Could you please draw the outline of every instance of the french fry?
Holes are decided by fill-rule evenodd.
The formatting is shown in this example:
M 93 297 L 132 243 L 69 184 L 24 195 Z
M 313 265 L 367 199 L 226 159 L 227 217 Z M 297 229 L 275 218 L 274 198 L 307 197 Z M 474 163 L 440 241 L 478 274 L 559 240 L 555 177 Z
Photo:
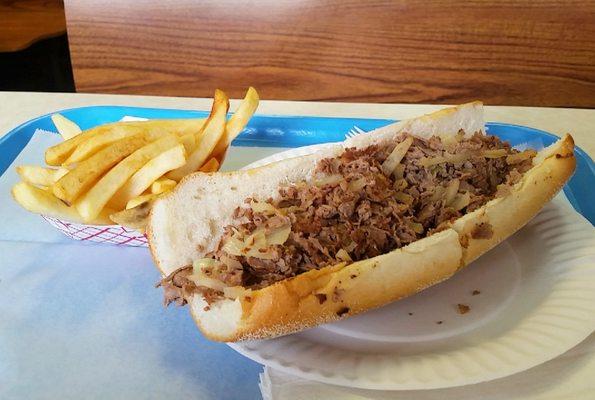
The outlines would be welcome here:
M 12 195 L 19 204 L 29 211 L 78 223 L 109 224 L 113 221 L 121 225 L 144 231 L 153 200 L 162 194 L 175 188 L 180 179 L 194 171 L 213 172 L 218 170 L 230 143 L 243 129 L 258 105 L 258 95 L 253 88 L 249 88 L 244 99 L 231 119 L 226 123 L 229 101 L 224 92 L 216 90 L 210 114 L 207 119 L 182 119 L 118 122 L 103 125 L 83 131 L 72 121 L 59 114 L 55 114 L 50 117 L 65 141 L 47 149 L 45 153 L 46 163 L 51 167 L 19 166 L 16 170 L 23 181 L 12 188 Z
M 190 154 L 195 150 L 196 146 L 196 142 L 197 134 L 190 133 L 180 137 L 181 141 L 184 146 L 187 153 L 188 154 Z
M 173 180 L 166 178 L 161 178 L 153 182 L 150 189 L 151 193 L 155 194 L 159 194 L 173 189 L 177 184 L 177 182 Z
M 138 149 L 157 139 L 161 135 L 158 133 L 146 132 L 135 136 L 120 140 L 99 151 L 92 156 L 78 164 L 75 168 L 58 180 L 52 187 L 52 191 L 56 197 L 62 200 L 67 204 L 71 204 L 83 193 L 87 190 L 107 171 L 126 157 Z
M 86 139 L 95 135 L 98 129 L 92 129 L 81 133 L 65 141 L 53 146 L 49 147 L 45 152 L 45 160 L 48 165 L 55 166 L 60 166 L 69 156 L 73 152 L 76 147 Z
M 159 195 L 155 194 L 149 193 L 151 194 L 147 194 L 141 195 L 132 199 L 128 202 L 126 206 L 126 210 L 134 209 L 135 208 L 152 200 L 158 196 Z
M 112 221 L 122 226 L 140 231 L 141 233 L 145 233 L 149 215 L 151 209 L 152 201 L 147 201 L 138 205 L 138 206 L 115 213 L 109 216 Z
M 225 133 L 226 117 L 229 106 L 229 101 L 225 93 L 220 90 L 216 90 L 213 104 L 211 112 L 198 141 L 196 149 L 190 154 L 185 165 L 168 173 L 167 177 L 178 181 L 185 176 L 199 169 L 207 159 L 221 138 Z
M 229 120 L 226 125 L 225 133 L 211 154 L 219 160 L 220 164 L 223 160 L 227 149 L 231 143 L 239 134 L 244 128 L 258 107 L 259 101 L 259 97 L 257 91 L 252 87 L 250 87 L 247 92 L 242 102 L 236 111 Z
M 72 222 L 83 222 L 83 220 L 74 207 L 70 207 L 65 204 L 54 196 L 48 191 L 36 187 L 26 182 L 20 182 L 13 186 L 11 192 L 13 197 L 22 207 L 31 212 L 66 220 Z M 106 214 L 102 213 L 98 218 L 90 223 L 101 225 L 104 224 L 111 224 L 111 221 Z
M 163 135 L 170 133 L 174 133 L 179 136 L 183 136 L 189 134 L 195 134 L 199 133 L 207 120 L 204 118 L 195 118 L 191 119 L 159 119 L 143 121 L 117 122 L 113 125 L 124 124 L 143 129 L 143 131 L 152 131 L 159 132 Z
M 77 124 L 60 114 L 52 114 L 51 119 L 59 133 L 65 141 L 81 133 L 81 128 Z
M 63 165 L 68 165 L 85 160 L 100 150 L 119 140 L 139 134 L 143 132 L 141 128 L 132 126 L 120 125 L 111 127 L 110 129 L 97 135 L 91 137 L 79 144 L 69 157 L 63 162 Z
M 48 165 L 58 166 L 65 162 L 79 145 L 91 137 L 103 135 L 115 129 L 121 129 L 140 130 L 146 133 L 151 133 L 158 137 L 168 133 L 175 133 L 180 136 L 191 134 L 196 134 L 200 132 L 205 122 L 205 119 L 174 119 L 170 120 L 157 120 L 143 121 L 119 122 L 102 125 L 85 131 L 80 134 L 47 149 L 45 153 L 45 160 Z
M 86 193 L 79 199 L 75 205 L 79 213 L 85 221 L 90 221 L 97 217 L 106 204 L 134 173 L 144 166 L 148 162 L 162 153 L 178 145 L 180 140 L 177 136 L 172 134 L 164 137 L 137 150 L 114 167 L 108 172 Z
M 151 184 L 167 172 L 184 165 L 186 161 L 186 153 L 183 145 L 180 144 L 170 149 L 165 151 L 149 161 L 132 176 L 116 193 L 109 201 L 109 206 L 115 209 L 124 209 L 129 200 L 140 195 L 151 186 Z
M 95 136 L 100 136 L 110 131 L 115 124 L 106 124 L 85 131 L 65 141 L 46 149 L 45 156 L 45 160 L 48 165 L 57 166 L 62 165 L 80 144 L 89 139 Z
M 110 130 L 100 135 L 96 135 L 80 144 L 65 162 L 66 165 L 84 160 L 103 147 L 120 139 L 134 135 L 141 132 L 146 132 L 150 131 L 154 134 L 160 134 L 164 136 L 170 133 L 174 133 L 185 139 L 186 150 L 189 154 L 194 148 L 195 144 L 195 137 L 200 131 L 204 123 L 204 119 L 177 119 L 175 120 L 161 120 L 137 121 L 110 125 Z
M 209 172 L 217 172 L 220 166 L 219 162 L 216 158 L 212 158 L 202 166 L 200 167 L 199 171 L 202 172 L 208 173 Z
M 56 181 L 69 172 L 68 169 L 64 168 L 55 169 L 28 165 L 16 166 L 16 171 L 23 181 L 34 185 L 48 187 L 52 186 Z

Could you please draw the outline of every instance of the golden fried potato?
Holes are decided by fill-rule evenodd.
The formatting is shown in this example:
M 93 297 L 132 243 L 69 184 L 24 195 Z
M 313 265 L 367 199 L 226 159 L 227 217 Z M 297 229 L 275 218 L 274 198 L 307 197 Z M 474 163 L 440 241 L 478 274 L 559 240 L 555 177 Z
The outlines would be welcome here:
M 79 196 L 87 190 L 106 172 L 126 157 L 138 149 L 157 139 L 162 134 L 151 132 L 145 132 L 138 135 L 118 141 L 112 144 L 80 163 L 72 170 L 57 181 L 52 188 L 54 195 L 68 204 L 72 204 Z
M 110 129 L 106 131 L 91 137 L 79 144 L 73 152 L 63 163 L 63 165 L 68 165 L 82 161 L 88 158 L 102 149 L 115 142 L 122 139 L 143 133 L 142 128 L 125 125 L 111 126 Z
M 65 168 L 54 169 L 52 168 L 48 168 L 37 166 L 25 165 L 23 166 L 17 166 L 16 171 L 23 181 L 38 186 L 49 187 L 51 186 L 64 175 L 70 171 Z
M 65 141 L 46 149 L 45 156 L 47 165 L 61 168 L 29 166 L 20 166 L 15 169 L 23 181 L 13 187 L 12 194 L 16 201 L 28 211 L 80 223 L 109 224 L 113 221 L 119 224 L 143 231 L 153 201 L 162 194 L 175 188 L 180 179 L 193 172 L 215 172 L 219 169 L 230 143 L 242 130 L 255 111 L 259 101 L 258 94 L 253 88 L 249 88 L 244 99 L 230 120 L 226 121 L 229 108 L 229 100 L 224 92 L 216 90 L 209 118 L 177 119 L 118 122 L 102 125 L 83 131 L 77 124 L 60 114 L 55 114 L 50 118 Z
M 65 141 L 81 133 L 81 128 L 77 124 L 60 114 L 52 114 L 51 119 L 59 133 Z
M 211 113 L 206 123 L 203 131 L 200 135 L 196 148 L 189 156 L 185 165 L 167 174 L 167 177 L 178 181 L 185 176 L 199 169 L 207 159 L 225 132 L 226 117 L 229 106 L 229 101 L 225 93 L 216 89 Z
M 113 125 L 125 124 L 143 129 L 145 131 L 150 131 L 159 132 L 163 135 L 171 133 L 174 133 L 179 136 L 183 136 L 189 134 L 198 134 L 201 130 L 206 122 L 206 118 L 194 118 L 190 119 L 157 119 L 144 121 L 140 121 L 118 122 Z
M 184 146 L 187 153 L 188 154 L 190 154 L 195 150 L 196 146 L 196 142 L 198 134 L 196 134 L 190 133 L 180 137 L 182 143 Z
M 58 166 L 65 162 L 75 150 L 80 145 L 90 138 L 97 136 L 101 136 L 112 131 L 121 129 L 126 130 L 140 131 L 146 133 L 150 133 L 158 137 L 168 133 L 174 133 L 180 136 L 191 134 L 197 135 L 203 127 L 205 119 L 179 119 L 119 122 L 102 125 L 85 131 L 61 143 L 46 149 L 45 156 L 46 164 L 54 166 Z
M 157 197 L 159 195 L 150 193 L 151 194 L 144 194 L 134 198 L 129 201 L 126 206 L 126 210 L 134 209 L 135 208 L 141 205 L 151 201 Z
M 228 148 L 231 143 L 245 127 L 258 107 L 259 101 L 259 97 L 257 91 L 252 87 L 250 87 L 247 92 L 242 102 L 236 111 L 229 120 L 226 125 L 225 133 L 218 143 L 212 153 L 218 160 L 221 163 Z
M 31 212 L 44 215 L 62 219 L 72 222 L 78 222 L 82 224 L 83 220 L 75 208 L 68 206 L 54 196 L 48 191 L 36 187 L 26 182 L 20 182 L 13 186 L 11 192 L 13 197 L 22 207 Z M 107 214 L 111 212 L 107 210 L 94 220 L 86 222 L 99 225 L 111 224 Z
M 151 209 L 152 201 L 146 201 L 132 208 L 120 211 L 109 216 L 112 221 L 122 226 L 140 231 L 141 233 L 145 233 L 145 231 L 148 221 L 149 214 Z
M 185 164 L 186 160 L 186 153 L 183 145 L 180 144 L 172 148 L 163 152 L 148 162 L 133 175 L 116 193 L 109 201 L 109 206 L 115 209 L 120 210 L 124 208 L 129 200 L 140 195 L 146 190 L 158 179 L 166 173 Z
M 85 221 L 90 221 L 97 217 L 106 204 L 114 195 L 128 180 L 131 176 L 148 162 L 162 153 L 180 144 L 179 139 L 176 135 L 170 134 L 137 150 L 110 170 L 86 193 L 76 202 L 75 206 Z
M 150 189 L 151 193 L 155 194 L 159 194 L 173 189 L 177 184 L 177 182 L 173 180 L 166 178 L 161 178 L 153 182 Z

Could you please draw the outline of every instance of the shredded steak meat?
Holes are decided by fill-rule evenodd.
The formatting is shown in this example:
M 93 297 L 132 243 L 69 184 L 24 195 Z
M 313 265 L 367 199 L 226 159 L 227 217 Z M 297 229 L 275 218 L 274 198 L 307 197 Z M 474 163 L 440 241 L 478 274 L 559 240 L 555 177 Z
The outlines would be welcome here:
M 200 292 L 208 304 L 210 304 L 218 300 L 223 298 L 223 293 L 210 288 L 197 285 L 187 277 L 192 274 L 192 266 L 187 266 L 176 271 L 160 281 L 155 287 L 164 287 L 164 305 L 167 306 L 172 303 L 174 303 L 179 306 L 187 305 L 187 299 L 192 295 Z
M 261 288 L 307 271 L 342 262 L 358 261 L 383 254 L 447 228 L 451 222 L 468 212 L 478 208 L 494 197 L 507 194 L 511 185 L 516 183 L 531 166 L 533 153 L 525 157 L 516 157 L 513 162 L 507 162 L 507 156 L 519 153 L 494 136 L 476 134 L 468 138 L 460 137 L 452 143 L 444 143 L 437 136 L 427 140 L 415 138 L 394 173 L 388 176 L 383 170 L 382 165 L 397 144 L 409 137 L 404 134 L 390 144 L 382 146 L 373 145 L 362 149 L 349 148 L 336 158 L 322 159 L 317 166 L 313 182 L 304 182 L 280 188 L 277 199 L 259 199 L 274 207 L 278 212 L 254 211 L 249 204 L 256 199 L 246 199 L 247 206 L 235 209 L 234 216 L 241 222 L 227 227 L 218 248 L 207 256 L 220 261 L 215 269 L 207 273 L 230 286 L 239 285 L 249 288 Z M 236 233 L 245 238 L 262 228 L 266 235 L 288 224 L 292 227 L 288 237 L 282 245 L 271 245 L 265 250 L 267 257 L 228 254 L 224 246 Z M 210 303 L 221 297 L 222 293 L 198 286 L 188 279 L 189 270 L 185 267 L 162 281 L 167 303 L 184 304 L 187 294 L 201 292 Z M 490 238 L 492 232 L 489 224 L 482 224 L 471 234 L 475 239 Z

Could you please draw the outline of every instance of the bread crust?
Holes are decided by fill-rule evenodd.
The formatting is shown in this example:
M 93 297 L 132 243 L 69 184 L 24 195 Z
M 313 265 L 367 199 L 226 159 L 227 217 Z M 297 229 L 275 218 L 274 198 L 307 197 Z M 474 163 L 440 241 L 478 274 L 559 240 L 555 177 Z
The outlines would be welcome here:
M 383 255 L 344 266 L 340 264 L 308 272 L 253 292 L 249 300 L 241 299 L 242 316 L 234 333 L 222 335 L 201 325 L 202 302 L 193 302 L 190 307 L 193 318 L 205 336 L 212 340 L 228 342 L 269 338 L 291 333 L 324 323 L 331 322 L 375 308 L 411 295 L 445 280 L 524 226 L 563 186 L 575 169 L 574 144 L 571 136 L 567 135 L 554 145 L 552 154 L 526 173 L 507 196 L 492 200 L 482 207 L 460 218 L 448 229 Z M 493 231 L 492 237 L 487 239 L 473 238 L 473 231 L 480 223 L 488 223 Z
M 202 326 L 200 315 L 203 302 L 192 302 L 191 311 L 196 322 L 209 339 L 220 341 L 232 341 L 268 338 L 295 332 L 320 324 L 334 321 L 372 309 L 413 294 L 451 277 L 461 267 L 462 252 L 457 233 L 451 228 L 386 254 L 347 265 L 343 263 L 318 270 L 312 270 L 290 279 L 283 280 L 265 288 L 252 292 L 249 301 L 245 298 L 240 300 L 243 314 L 237 329 L 232 335 L 221 335 Z
M 570 135 L 565 135 L 562 139 L 543 151 L 535 158 L 533 168 L 524 174 L 522 178 L 506 196 L 492 200 L 480 208 L 456 220 L 449 228 L 386 254 L 347 265 L 341 264 L 307 272 L 256 291 L 235 300 L 222 300 L 226 308 L 215 308 L 205 312 L 206 304 L 200 295 L 194 296 L 190 301 L 190 311 L 196 323 L 207 338 L 225 342 L 270 338 L 298 331 L 317 325 L 334 321 L 372 309 L 411 295 L 451 277 L 456 272 L 507 238 L 527 223 L 563 186 L 575 170 L 574 143 Z M 473 234 L 480 224 L 487 224 L 493 233 L 487 238 Z M 150 239 L 149 246 L 159 269 L 165 271 Z M 150 223 L 148 230 L 149 239 L 154 235 Z M 218 319 L 227 321 L 223 324 L 218 323 Z

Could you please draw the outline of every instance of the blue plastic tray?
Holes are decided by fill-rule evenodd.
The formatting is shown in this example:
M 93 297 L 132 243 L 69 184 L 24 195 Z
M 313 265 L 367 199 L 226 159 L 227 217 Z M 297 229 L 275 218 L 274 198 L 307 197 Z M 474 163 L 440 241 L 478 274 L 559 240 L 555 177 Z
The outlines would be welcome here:
M 239 355 L 223 344 L 211 342 L 200 336 L 186 310 L 174 309 L 163 313 L 167 316 L 159 318 L 169 322 L 158 328 L 167 331 L 165 342 L 183 343 L 181 347 L 169 354 L 168 359 L 181 375 L 201 370 L 195 366 L 208 363 L 207 376 L 197 375 L 196 379 L 211 379 L 204 393 L 196 393 L 211 398 L 239 398 L 237 394 L 242 393 L 241 398 L 252 399 L 260 398 L 258 388 L 258 373 L 263 369 L 260 365 Z M 254 116 L 245 131 L 234 141 L 233 146 L 254 146 L 293 147 L 342 140 L 348 130 L 355 126 L 368 131 L 393 121 L 377 119 L 268 116 Z M 77 108 L 60 112 L 77 123 L 84 129 L 105 123 L 117 121 L 126 115 L 150 118 L 190 118 L 207 116 L 206 112 L 128 107 L 102 106 Z M 594 224 L 595 218 L 595 205 L 593 201 L 593 193 L 595 185 L 595 168 L 592 160 L 581 150 L 577 149 L 578 171 L 564 190 L 574 207 Z M 30 140 L 36 129 L 55 130 L 49 115 L 45 115 L 20 125 L 0 139 L 0 176 L 5 171 Z M 520 126 L 495 123 L 489 123 L 489 132 L 515 144 L 540 140 L 545 146 L 557 139 L 554 135 L 538 130 Z M 150 284 L 155 277 L 148 272 L 148 276 L 140 276 L 139 287 Z M 211 380 L 219 373 L 224 375 L 234 373 L 226 380 Z M 179 365 L 189 365 L 193 367 L 185 369 Z
M 315 117 L 287 116 L 271 116 L 257 115 L 252 118 L 246 128 L 233 143 L 233 146 L 294 147 L 344 140 L 347 131 L 355 125 L 366 131 L 388 124 L 394 121 L 383 119 Z M 198 111 L 112 106 L 91 106 L 58 111 L 79 125 L 84 130 L 101 124 L 118 121 L 126 115 L 155 119 L 207 117 L 208 112 Z M 595 163 L 581 148 L 576 148 L 577 169 L 575 174 L 563 190 L 576 210 L 588 219 L 591 223 L 595 225 Z M 0 139 L 0 175 L 3 173 L 29 141 L 36 129 L 56 130 L 48 114 L 29 121 L 14 129 Z M 540 139 L 545 147 L 557 140 L 556 136 L 540 130 L 522 126 L 500 123 L 487 123 L 489 133 L 496 135 L 514 145 Z

